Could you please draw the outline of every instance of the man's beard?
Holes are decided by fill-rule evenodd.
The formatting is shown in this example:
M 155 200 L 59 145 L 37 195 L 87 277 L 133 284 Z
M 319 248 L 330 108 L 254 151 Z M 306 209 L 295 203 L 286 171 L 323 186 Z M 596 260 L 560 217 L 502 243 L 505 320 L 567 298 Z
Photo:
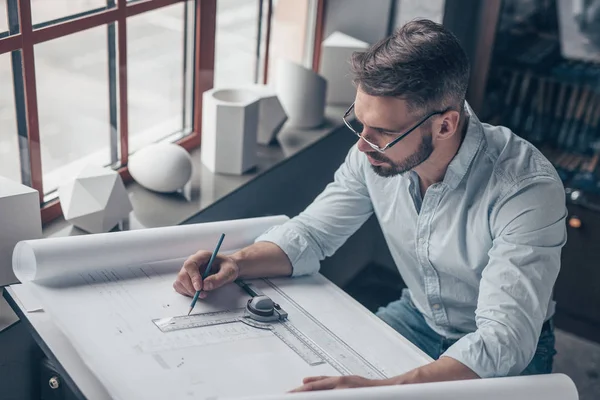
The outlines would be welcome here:
M 423 136 L 422 140 L 417 151 L 399 163 L 394 163 L 382 154 L 377 152 L 369 153 L 369 156 L 376 161 L 384 162 L 390 165 L 370 165 L 375 173 L 382 177 L 392 177 L 401 174 L 403 174 L 415 168 L 429 158 L 433 151 L 432 138 L 431 133 Z

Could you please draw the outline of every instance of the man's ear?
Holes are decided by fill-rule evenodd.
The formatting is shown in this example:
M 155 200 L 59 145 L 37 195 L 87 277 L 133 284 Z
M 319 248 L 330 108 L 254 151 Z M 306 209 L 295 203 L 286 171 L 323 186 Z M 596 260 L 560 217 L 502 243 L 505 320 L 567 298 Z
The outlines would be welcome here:
M 445 140 L 450 138 L 457 134 L 459 126 L 460 120 L 460 113 L 454 110 L 450 110 L 443 114 L 438 120 L 435 131 L 437 135 L 439 140 Z

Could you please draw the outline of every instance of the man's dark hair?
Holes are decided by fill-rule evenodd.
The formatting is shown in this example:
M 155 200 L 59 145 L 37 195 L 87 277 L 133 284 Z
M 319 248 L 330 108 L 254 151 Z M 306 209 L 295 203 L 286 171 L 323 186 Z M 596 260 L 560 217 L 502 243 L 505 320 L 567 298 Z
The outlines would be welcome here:
M 351 70 L 354 76 L 354 84 L 367 94 L 374 96 L 393 96 L 406 100 L 410 109 L 427 109 L 431 111 L 441 111 L 451 108 L 462 112 L 469 79 L 469 64 L 466 54 L 455 36 L 441 25 L 429 20 L 421 19 L 411 21 L 396 30 L 394 34 L 378 42 L 365 51 L 354 53 L 351 62 Z

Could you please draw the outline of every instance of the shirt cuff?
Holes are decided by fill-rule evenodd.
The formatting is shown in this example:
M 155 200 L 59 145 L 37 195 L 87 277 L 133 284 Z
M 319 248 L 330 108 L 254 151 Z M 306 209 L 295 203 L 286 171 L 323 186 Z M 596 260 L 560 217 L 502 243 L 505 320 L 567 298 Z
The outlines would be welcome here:
M 455 359 L 469 368 L 481 378 L 489 378 L 499 376 L 497 371 L 485 350 L 481 339 L 473 336 L 478 334 L 476 333 L 471 333 L 461 338 L 451 346 L 441 355 Z
M 300 234 L 286 224 L 275 226 L 270 228 L 264 233 L 254 240 L 257 242 L 270 242 L 275 244 L 280 247 L 289 259 L 292 265 L 292 276 L 299 276 L 313 274 L 319 271 L 320 265 L 318 258 L 309 246 L 307 240 Z

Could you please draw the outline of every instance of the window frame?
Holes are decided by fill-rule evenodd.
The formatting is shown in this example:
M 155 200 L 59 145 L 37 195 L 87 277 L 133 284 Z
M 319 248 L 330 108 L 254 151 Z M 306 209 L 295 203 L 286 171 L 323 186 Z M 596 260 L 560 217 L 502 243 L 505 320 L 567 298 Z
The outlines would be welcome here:
M 127 19 L 131 17 L 188 0 L 114 0 L 115 6 L 109 9 L 93 10 L 76 15 L 59 22 L 46 22 L 33 26 L 31 0 L 8 0 L 6 4 L 8 19 L 16 2 L 18 10 L 18 32 L 0 38 L 0 54 L 11 53 L 13 57 L 13 81 L 21 85 L 24 93 L 15 93 L 21 104 L 17 104 L 17 119 L 22 119 L 18 130 L 21 159 L 21 173 L 24 184 L 36 189 L 39 193 L 42 223 L 46 224 L 62 216 L 59 198 L 45 202 L 41 156 L 40 135 L 35 67 L 34 45 L 93 28 L 112 24 L 116 30 L 117 78 L 119 83 L 116 88 L 116 95 L 119 106 L 117 115 L 119 150 L 119 165 L 113 165 L 125 182 L 133 181 L 127 166 L 129 155 L 127 60 Z M 195 13 L 193 56 L 192 132 L 175 142 L 188 151 L 201 146 L 202 93 L 212 88 L 214 84 L 215 48 L 217 0 L 192 0 Z M 323 33 L 325 0 L 317 0 L 317 19 L 313 50 L 313 70 L 317 71 Z M 263 84 L 267 81 L 273 3 L 268 0 L 267 7 L 265 50 L 263 56 Z M 15 69 L 19 63 L 21 67 L 20 77 Z M 109 106 L 114 107 L 113 100 Z

